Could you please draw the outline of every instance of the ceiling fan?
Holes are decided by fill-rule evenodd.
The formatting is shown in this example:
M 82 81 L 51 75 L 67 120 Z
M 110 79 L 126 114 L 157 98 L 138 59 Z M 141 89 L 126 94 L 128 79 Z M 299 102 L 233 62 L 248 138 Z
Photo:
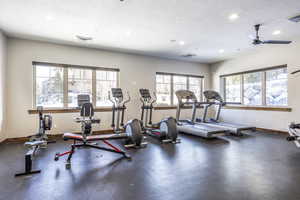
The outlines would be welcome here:
M 256 38 L 255 36 L 252 43 L 253 45 L 268 44 L 289 44 L 293 41 L 289 41 L 275 40 L 260 40 L 260 38 L 258 34 L 261 24 L 257 24 L 254 26 L 256 33 Z

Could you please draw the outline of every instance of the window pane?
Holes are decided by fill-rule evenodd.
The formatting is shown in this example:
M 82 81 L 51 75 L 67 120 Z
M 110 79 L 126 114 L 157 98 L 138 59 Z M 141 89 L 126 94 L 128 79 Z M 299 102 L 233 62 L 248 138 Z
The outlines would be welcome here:
M 92 99 L 92 70 L 90 69 L 85 69 L 69 68 L 68 71 L 68 106 L 71 107 L 77 107 L 77 96 L 80 94 L 86 94 L 90 95 L 90 99 Z
M 262 105 L 262 72 L 254 72 L 256 73 L 252 73 L 244 74 L 244 88 L 243 86 L 244 94 L 244 104 L 247 105 Z
M 156 90 L 157 102 L 158 104 L 162 104 L 171 105 L 171 76 L 169 75 L 156 75 Z
M 226 91 L 225 92 L 226 102 L 239 103 L 241 103 L 241 75 L 236 75 L 234 76 L 230 76 L 225 78 L 225 87 Z
M 190 77 L 189 78 L 189 90 L 195 93 L 196 96 L 198 101 L 201 101 L 201 94 L 202 82 L 202 78 Z
M 36 97 L 36 106 L 53 107 L 63 107 L 63 68 L 50 66 L 36 66 Z
M 96 106 L 110 106 L 113 104 L 109 101 L 108 96 L 108 92 L 112 90 L 110 89 L 113 88 L 117 87 L 117 72 L 105 71 L 96 71 L 96 88 L 97 92 L 96 99 Z
M 281 105 L 283 106 L 288 104 L 287 93 L 287 68 L 281 68 L 283 69 L 279 69 L 268 71 L 266 73 L 266 104 L 269 105 Z
M 175 105 L 176 103 L 177 105 L 178 101 L 177 97 L 175 93 L 177 90 L 187 89 L 187 77 L 185 76 L 173 76 L 173 89 L 174 93 L 173 96 L 173 101 Z

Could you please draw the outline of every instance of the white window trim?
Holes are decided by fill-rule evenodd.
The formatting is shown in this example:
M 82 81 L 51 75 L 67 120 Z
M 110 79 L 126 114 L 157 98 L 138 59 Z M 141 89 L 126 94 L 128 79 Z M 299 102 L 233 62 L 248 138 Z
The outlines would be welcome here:
M 170 99 L 171 97 L 170 102 L 171 103 L 170 105 L 166 104 L 157 104 L 160 106 L 175 106 L 178 104 L 174 104 L 174 76 L 182 76 L 186 77 L 186 81 L 187 89 L 188 91 L 190 86 L 189 83 L 189 78 L 191 77 L 198 78 L 201 80 L 200 83 L 200 97 L 199 101 L 203 101 L 203 95 L 204 85 L 204 81 L 205 77 L 201 75 L 192 75 L 186 74 L 172 73 L 160 72 L 156 72 L 155 79 L 155 91 L 157 94 L 157 75 L 163 75 L 170 76 Z
M 98 71 L 106 71 L 117 72 L 117 80 L 116 78 L 117 87 L 119 87 L 120 83 L 119 77 L 120 75 L 120 70 L 116 68 L 106 68 L 98 67 L 84 66 L 65 64 L 48 63 L 40 62 L 34 62 L 36 61 L 32 62 L 33 69 L 32 73 L 33 77 L 33 93 L 32 91 L 33 96 L 33 100 L 32 102 L 33 108 L 37 108 L 36 101 L 36 83 L 37 85 L 36 78 L 36 67 L 41 65 L 50 66 L 61 68 L 63 68 L 63 107 L 47 107 L 45 106 L 46 109 L 74 109 L 74 107 L 69 107 L 68 104 L 68 69 L 70 68 L 74 68 L 86 70 L 88 69 L 92 70 L 92 102 L 94 107 L 97 108 L 102 108 L 111 107 L 109 106 L 96 106 L 96 99 L 97 91 L 96 84 L 97 80 L 96 73 Z
M 222 94 L 225 101 L 226 101 L 226 77 L 234 76 L 239 75 L 241 79 L 240 86 L 241 91 L 240 94 L 241 95 L 240 97 L 241 101 L 239 102 L 229 102 L 226 104 L 231 105 L 236 105 L 236 104 L 244 106 L 259 107 L 288 107 L 288 105 L 267 105 L 266 94 L 267 87 L 266 86 L 267 82 L 266 77 L 267 72 L 270 71 L 278 69 L 283 69 L 287 68 L 287 65 L 279 65 L 281 66 L 277 66 L 265 68 L 257 70 L 241 72 L 233 74 L 226 75 L 222 75 L 220 76 L 221 94 Z M 262 96 L 262 101 L 260 105 L 248 105 L 244 103 L 244 76 L 245 74 L 254 73 L 259 73 L 257 72 L 261 72 L 262 90 L 261 94 Z M 288 94 L 288 83 L 287 86 L 287 100 L 289 95 Z

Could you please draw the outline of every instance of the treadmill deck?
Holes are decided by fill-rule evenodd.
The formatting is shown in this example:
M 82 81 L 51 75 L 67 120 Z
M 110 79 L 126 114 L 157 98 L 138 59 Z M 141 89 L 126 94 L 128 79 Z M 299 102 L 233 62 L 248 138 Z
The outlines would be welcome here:
M 210 126 L 205 125 L 207 124 L 201 123 L 190 124 L 188 123 L 183 123 L 179 125 L 177 125 L 177 127 L 179 132 L 181 132 L 198 136 L 208 138 L 213 138 L 215 137 L 224 135 L 225 133 L 229 131 L 229 130 L 222 128 L 218 128 Z

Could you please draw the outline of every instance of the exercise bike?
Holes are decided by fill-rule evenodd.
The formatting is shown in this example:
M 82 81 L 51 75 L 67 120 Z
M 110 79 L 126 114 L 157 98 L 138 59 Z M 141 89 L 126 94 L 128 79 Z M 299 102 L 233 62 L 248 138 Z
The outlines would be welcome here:
M 178 137 L 177 123 L 175 118 L 171 117 L 166 118 L 162 120 L 158 123 L 152 123 L 153 104 L 156 102 L 156 97 L 154 92 L 154 98 L 151 97 L 150 92 L 148 89 L 141 89 L 139 90 L 141 97 L 140 99 L 142 103 L 141 110 L 142 108 L 141 118 L 141 122 L 143 130 L 144 133 L 159 140 L 162 143 L 180 143 L 180 139 L 176 138 Z
M 51 130 L 52 124 L 52 117 L 49 115 L 43 115 L 43 107 L 38 105 L 37 109 L 39 116 L 39 127 L 38 132 L 34 135 L 29 137 L 29 141 L 25 142 L 24 146 L 28 148 L 28 150 L 26 154 L 25 155 L 25 172 L 15 174 L 16 177 L 19 176 L 34 174 L 42 172 L 40 171 L 42 170 L 32 170 L 32 160 L 35 155 L 40 148 L 47 148 L 47 144 L 51 143 L 55 143 L 55 141 L 48 141 L 48 137 L 45 132 Z
M 113 130 L 116 135 L 124 135 L 128 138 L 125 139 L 124 146 L 127 148 L 142 148 L 146 146 L 147 142 L 144 141 L 145 137 L 143 136 L 142 129 L 140 122 L 138 119 L 134 119 L 130 120 L 125 124 L 124 123 L 124 117 L 126 108 L 126 104 L 131 100 L 129 93 L 127 93 L 128 98 L 125 101 L 124 98 L 123 93 L 121 88 L 112 88 L 108 95 L 109 99 L 112 103 L 112 121 L 111 126 Z M 112 93 L 112 98 L 111 96 Z

